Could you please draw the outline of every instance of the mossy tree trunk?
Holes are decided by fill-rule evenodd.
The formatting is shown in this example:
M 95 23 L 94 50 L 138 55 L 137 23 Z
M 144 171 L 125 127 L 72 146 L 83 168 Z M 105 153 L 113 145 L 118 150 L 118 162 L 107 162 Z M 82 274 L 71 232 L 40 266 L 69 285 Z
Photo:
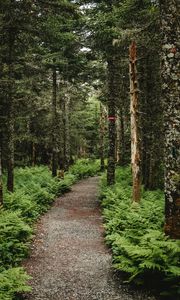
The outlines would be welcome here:
M 180 144 L 179 140 L 180 132 L 180 119 L 179 108 L 180 104 L 179 91 L 179 71 L 180 67 L 179 52 L 179 40 L 180 32 L 178 16 L 179 8 L 179 0 L 160 0 L 161 28 L 163 34 L 162 49 L 162 99 L 164 107 L 165 138 L 165 233 L 172 238 L 180 239 L 180 172 Z
M 132 42 L 129 53 L 130 62 L 129 66 L 130 70 L 130 93 L 131 103 L 130 107 L 131 117 L 131 163 L 132 167 L 133 183 L 133 201 L 138 202 L 140 201 L 141 179 L 140 178 L 140 153 L 139 132 L 139 119 L 138 108 L 139 104 L 138 93 L 138 88 L 137 73 L 136 66 L 137 58 L 136 47 L 136 43 Z

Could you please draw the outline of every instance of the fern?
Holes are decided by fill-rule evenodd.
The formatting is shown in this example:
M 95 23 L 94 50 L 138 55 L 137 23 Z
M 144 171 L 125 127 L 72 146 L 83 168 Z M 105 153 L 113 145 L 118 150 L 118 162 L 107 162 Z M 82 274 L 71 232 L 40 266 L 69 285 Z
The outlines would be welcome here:
M 32 226 L 38 217 L 48 209 L 56 197 L 70 190 L 73 183 L 79 178 L 90 176 L 94 176 L 99 170 L 99 161 L 81 160 L 76 163 L 71 169 L 73 174 L 69 173 L 65 173 L 65 178 L 61 180 L 57 178 L 52 178 L 51 173 L 48 168 L 43 166 L 30 168 L 23 168 L 15 169 L 15 193 L 9 193 L 5 190 L 4 197 L 4 210 L 0 209 L 0 292 L 0 300 L 9 300 L 14 299 L 14 293 L 19 292 L 28 291 L 29 289 L 25 283 L 28 277 L 21 268 L 13 268 L 19 265 L 22 260 L 27 256 L 32 234 Z
M 13 300 L 16 293 L 28 292 L 32 290 L 31 289 L 27 284 L 27 282 L 30 278 L 31 277 L 27 275 L 23 269 L 24 268 L 11 268 L 0 273 L 0 299 L 3 300 Z
M 102 180 L 100 198 L 102 202 L 104 221 L 104 225 L 106 232 L 106 242 L 112 248 L 113 256 L 113 266 L 117 269 L 127 273 L 128 278 L 128 282 L 133 281 L 139 284 L 143 284 L 148 277 L 156 278 L 155 282 L 161 281 L 159 285 L 162 287 L 162 282 L 169 282 L 167 287 L 172 295 L 178 296 L 178 287 L 177 283 L 180 273 L 179 265 L 180 249 L 180 242 L 170 239 L 163 234 L 164 212 L 164 199 L 162 191 L 142 191 L 142 199 L 140 205 L 132 205 L 131 200 L 132 189 L 131 184 L 131 176 L 129 168 L 117 169 L 117 182 L 113 187 L 109 188 L 106 186 L 104 178 Z M 162 288 L 166 288 L 165 284 Z

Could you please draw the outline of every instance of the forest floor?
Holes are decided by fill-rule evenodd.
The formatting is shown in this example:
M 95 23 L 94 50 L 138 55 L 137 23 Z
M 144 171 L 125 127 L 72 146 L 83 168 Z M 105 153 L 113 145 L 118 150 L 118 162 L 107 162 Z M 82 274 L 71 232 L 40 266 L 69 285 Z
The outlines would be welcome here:
M 25 299 L 32 300 L 131 300 L 155 300 L 154 296 L 150 296 L 143 291 L 134 290 L 123 284 L 119 278 L 112 269 L 111 254 L 104 242 L 104 232 L 100 207 L 97 196 L 98 192 L 98 177 L 83 180 L 73 186 L 72 191 L 57 199 L 50 211 L 41 218 L 37 225 L 36 235 L 33 244 L 30 258 L 25 261 L 24 265 L 28 272 L 33 278 L 30 282 L 32 289 L 31 294 L 25 296 Z

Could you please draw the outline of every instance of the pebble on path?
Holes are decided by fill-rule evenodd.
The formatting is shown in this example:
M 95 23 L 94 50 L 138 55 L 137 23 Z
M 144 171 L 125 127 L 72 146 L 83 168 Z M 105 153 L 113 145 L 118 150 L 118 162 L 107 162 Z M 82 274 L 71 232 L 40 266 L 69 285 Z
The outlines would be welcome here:
M 155 298 L 141 291 L 134 291 L 124 284 L 117 278 L 112 269 L 111 254 L 104 242 L 104 232 L 99 204 L 97 195 L 98 191 L 98 176 L 81 181 L 73 186 L 72 191 L 57 199 L 49 212 L 42 217 L 38 224 L 36 236 L 33 244 L 30 258 L 25 261 L 24 265 L 28 272 L 32 277 L 30 283 L 32 287 L 32 292 L 24 297 L 28 300 L 155 300 Z

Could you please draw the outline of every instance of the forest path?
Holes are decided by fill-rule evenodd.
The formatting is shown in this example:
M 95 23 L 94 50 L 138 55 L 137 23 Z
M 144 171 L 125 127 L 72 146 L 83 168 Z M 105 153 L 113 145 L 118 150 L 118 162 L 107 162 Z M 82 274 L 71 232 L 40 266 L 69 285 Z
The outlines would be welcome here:
M 117 279 L 111 267 L 111 256 L 110 252 L 104 244 L 102 219 L 99 205 L 97 197 L 98 189 L 98 177 L 83 180 L 72 187 L 72 191 L 57 199 L 49 212 L 44 215 L 38 223 L 36 237 L 33 244 L 31 256 L 24 264 L 28 272 L 33 278 L 30 282 L 33 288 L 32 293 L 25 297 L 25 299 L 34 300 L 132 300 L 154 300 L 154 298 L 146 295 L 142 292 L 130 290 Z

